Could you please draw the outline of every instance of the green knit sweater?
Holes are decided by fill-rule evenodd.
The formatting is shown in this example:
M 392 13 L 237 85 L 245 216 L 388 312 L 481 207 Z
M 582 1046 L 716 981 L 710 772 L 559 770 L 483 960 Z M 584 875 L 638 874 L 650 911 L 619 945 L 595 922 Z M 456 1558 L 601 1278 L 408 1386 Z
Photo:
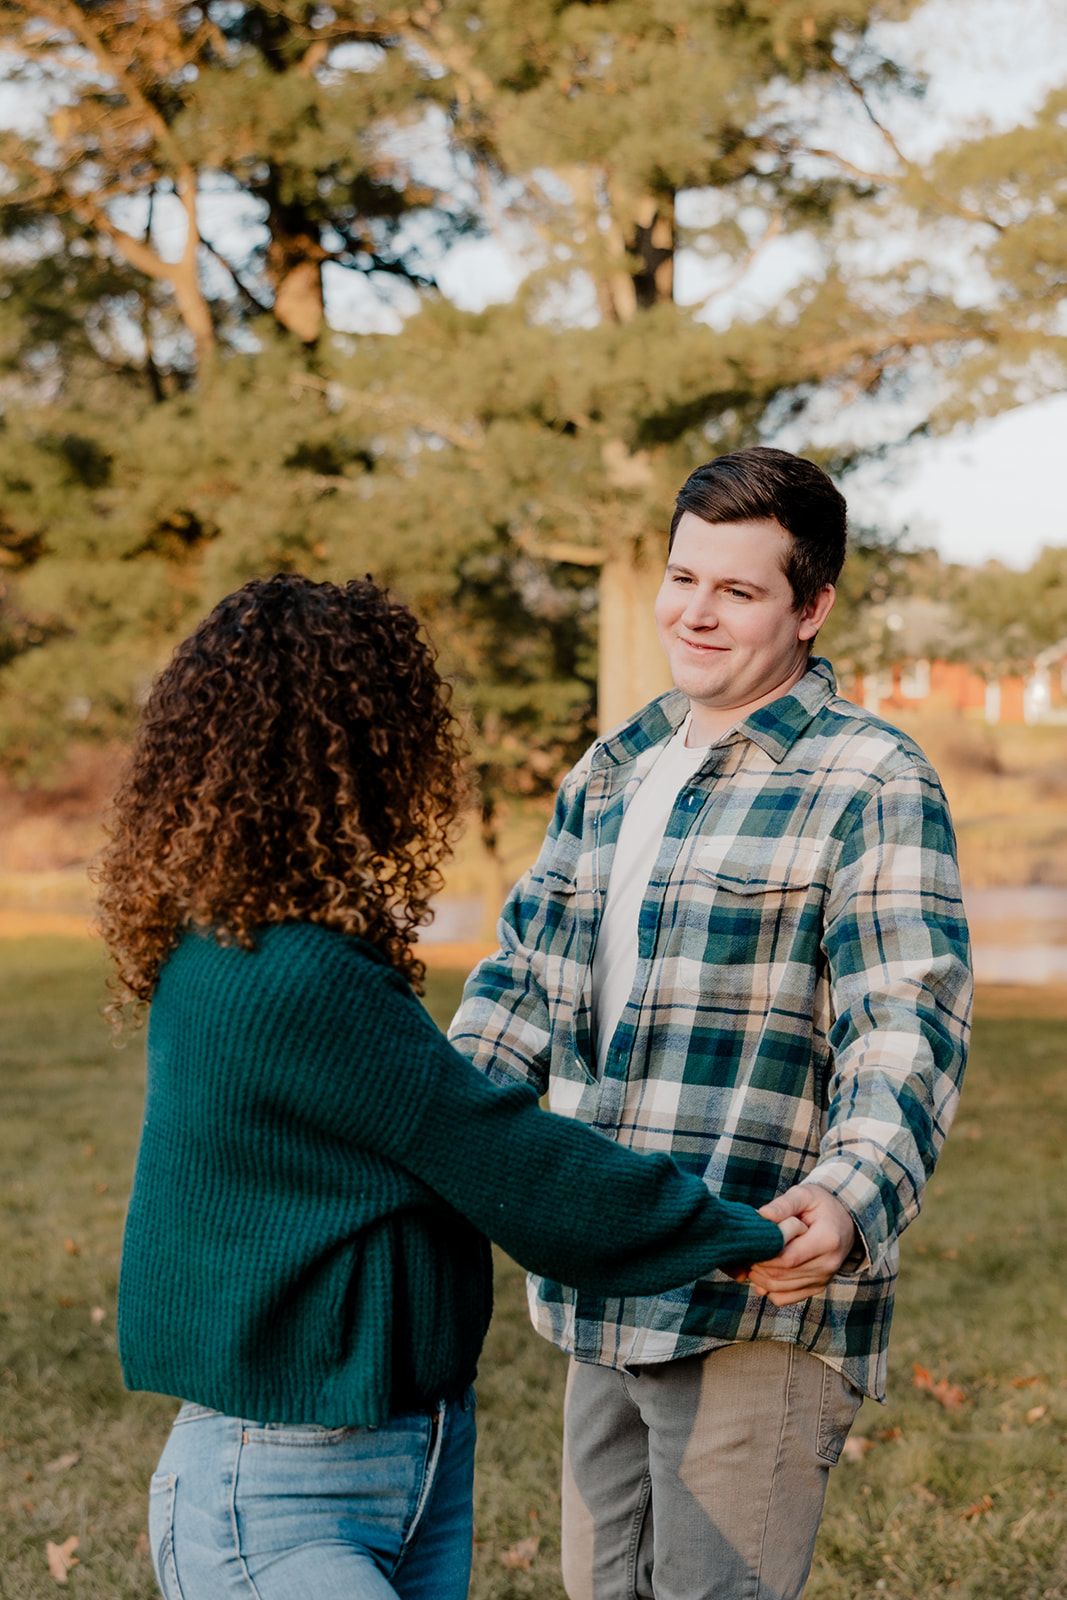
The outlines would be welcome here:
M 472 1380 L 492 1308 L 490 1237 L 531 1270 L 596 1295 L 647 1293 L 692 1280 L 720 1264 L 770 1258 L 782 1248 L 782 1232 L 745 1205 L 723 1203 L 663 1154 L 639 1155 L 574 1122 L 541 1111 L 531 1088 L 493 1086 L 451 1048 L 403 979 L 366 943 L 311 924 L 285 924 L 264 930 L 251 953 L 196 933 L 186 934 L 161 971 L 150 1017 L 145 1118 L 125 1235 L 119 1298 L 119 1345 L 127 1386 L 168 1393 L 256 1421 L 378 1425 L 392 1411 L 424 1407 L 461 1393 Z

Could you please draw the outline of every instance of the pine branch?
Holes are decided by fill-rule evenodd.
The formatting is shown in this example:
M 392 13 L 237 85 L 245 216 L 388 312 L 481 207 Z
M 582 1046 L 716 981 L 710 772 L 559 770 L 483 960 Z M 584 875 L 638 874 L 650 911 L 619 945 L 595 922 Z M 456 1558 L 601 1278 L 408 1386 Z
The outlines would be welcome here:
M 1003 234 L 1006 226 L 985 213 L 976 211 L 945 195 L 934 186 L 918 166 L 905 155 L 895 137 L 877 115 L 870 103 L 865 90 L 839 62 L 832 61 L 832 69 L 844 82 L 863 107 L 865 113 L 903 169 L 900 176 L 865 174 L 831 152 L 812 149 L 809 153 L 828 157 L 835 160 L 845 170 L 853 171 L 856 175 L 889 185 L 898 185 L 908 178 L 917 179 L 923 184 L 941 209 L 950 211 L 961 219 L 986 225 Z
M 709 301 L 730 290 L 740 283 L 757 259 L 781 232 L 784 220 L 780 209 L 776 209 L 773 213 L 766 229 L 758 241 L 751 248 L 724 282 L 711 291 L 702 304 L 707 305 Z
M 484 444 L 484 431 L 475 423 L 461 424 L 409 397 L 393 396 L 354 390 L 333 381 L 319 378 L 311 374 L 294 372 L 289 375 L 290 387 L 298 393 L 301 389 L 317 391 L 330 401 L 338 400 L 358 408 L 370 411 L 386 420 L 416 428 L 440 438 L 465 452 L 478 452 Z
M 201 234 L 199 242 L 207 251 L 227 272 L 248 308 L 256 314 L 269 314 L 272 308 L 260 300 L 246 285 L 235 267 L 226 259 L 215 245 Z
M 842 170 L 864 181 L 886 186 L 897 186 L 902 180 L 902 175 L 873 172 L 863 169 L 848 161 L 833 150 L 804 144 L 798 142 L 790 145 L 791 153 L 813 156 L 831 161 Z
M 167 121 L 142 91 L 132 73 L 132 59 L 124 60 L 114 52 L 98 31 L 91 26 L 85 12 L 71 0 L 34 0 L 33 13 L 74 34 L 96 60 L 108 77 L 113 79 L 131 105 L 135 106 L 154 133 L 157 141 L 168 153 L 177 174 L 192 173 L 193 169 L 177 142 Z
M 995 342 L 999 339 L 998 331 L 989 327 L 966 327 L 956 323 L 931 324 L 914 323 L 897 328 L 883 328 L 828 343 L 822 342 L 801 352 L 800 361 L 822 380 L 841 374 L 857 359 L 877 364 L 879 374 L 895 360 L 902 360 L 911 350 L 976 338 Z

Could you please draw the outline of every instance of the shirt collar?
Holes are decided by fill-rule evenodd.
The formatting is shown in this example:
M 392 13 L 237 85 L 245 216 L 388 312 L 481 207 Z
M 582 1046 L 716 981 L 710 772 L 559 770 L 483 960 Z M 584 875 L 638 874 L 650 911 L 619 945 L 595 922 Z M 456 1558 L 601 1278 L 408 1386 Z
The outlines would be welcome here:
M 804 675 L 788 693 L 762 707 L 732 729 L 719 744 L 746 737 L 779 763 L 838 689 L 831 664 L 824 658 L 812 657 Z M 674 689 L 652 701 L 629 722 L 612 731 L 598 746 L 591 761 L 594 767 L 624 764 L 672 735 L 681 725 L 689 709 L 689 700 L 680 690 Z
M 749 738 L 776 762 L 781 761 L 837 691 L 836 679 L 830 663 L 824 658 L 812 657 L 806 672 L 789 693 L 763 706 L 737 727 L 735 733 Z

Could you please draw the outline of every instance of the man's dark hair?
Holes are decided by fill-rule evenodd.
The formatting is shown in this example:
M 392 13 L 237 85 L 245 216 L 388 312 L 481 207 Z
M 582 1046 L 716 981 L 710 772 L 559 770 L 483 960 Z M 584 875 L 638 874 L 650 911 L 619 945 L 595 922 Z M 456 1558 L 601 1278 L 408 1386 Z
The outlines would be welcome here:
M 847 508 L 845 500 L 824 471 L 813 463 L 786 451 L 765 447 L 755 447 L 723 455 L 695 469 L 679 492 L 669 534 L 671 547 L 681 518 L 686 511 L 711 524 L 773 518 L 793 538 L 784 569 L 793 593 L 795 611 L 810 603 L 826 585 L 836 583 L 845 557 Z

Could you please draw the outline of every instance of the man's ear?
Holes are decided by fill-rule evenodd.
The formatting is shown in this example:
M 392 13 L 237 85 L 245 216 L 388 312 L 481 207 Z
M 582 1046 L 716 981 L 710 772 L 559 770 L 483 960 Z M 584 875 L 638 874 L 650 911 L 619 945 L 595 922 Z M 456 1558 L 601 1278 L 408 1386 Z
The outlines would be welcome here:
M 834 585 L 828 584 L 801 610 L 798 621 L 798 641 L 809 641 L 814 638 L 824 624 L 835 602 L 836 592 Z

